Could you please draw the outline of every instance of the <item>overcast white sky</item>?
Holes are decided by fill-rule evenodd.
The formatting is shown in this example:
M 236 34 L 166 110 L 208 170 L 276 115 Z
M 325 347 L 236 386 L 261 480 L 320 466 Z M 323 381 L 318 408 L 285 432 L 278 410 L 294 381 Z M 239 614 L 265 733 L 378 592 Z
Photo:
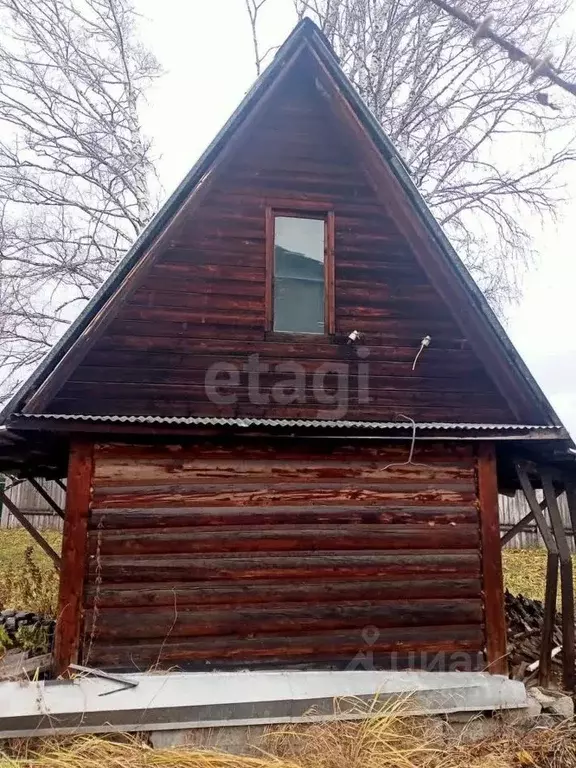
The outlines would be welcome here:
M 142 33 L 146 43 L 154 52 L 166 72 L 150 94 L 143 118 L 145 131 L 154 141 L 162 183 L 167 193 L 179 182 L 227 119 L 254 80 L 254 70 L 249 29 L 243 0 L 135 0 L 136 6 L 143 16 Z M 571 199 L 557 227 L 551 224 L 544 230 L 538 225 L 534 232 L 541 255 L 540 263 L 526 275 L 524 297 L 519 306 L 511 309 L 508 330 L 519 351 L 570 430 L 576 435 L 576 165 L 568 180 Z M 279 45 L 295 23 L 291 0 L 270 0 L 270 8 L 263 31 L 266 43 Z

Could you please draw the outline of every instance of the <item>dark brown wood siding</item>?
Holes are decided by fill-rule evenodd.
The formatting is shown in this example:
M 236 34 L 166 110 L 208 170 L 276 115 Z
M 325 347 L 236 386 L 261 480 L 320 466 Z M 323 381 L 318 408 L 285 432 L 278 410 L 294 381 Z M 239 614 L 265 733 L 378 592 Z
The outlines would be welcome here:
M 55 413 L 198 415 L 288 417 L 327 417 L 378 420 L 394 419 L 400 412 L 418 421 L 510 422 L 510 409 L 479 362 L 447 306 L 433 288 L 387 211 L 383 209 L 363 171 L 352 139 L 336 121 L 316 84 L 312 65 L 305 71 L 296 69 L 267 102 L 253 127 L 231 157 L 207 183 L 212 185 L 199 209 L 171 231 L 168 247 L 158 253 L 154 264 L 71 378 L 45 411 Z M 335 216 L 335 336 L 298 338 L 265 333 L 265 214 L 267 205 L 289 210 L 303 200 L 331 206 Z M 313 374 L 328 364 L 346 365 L 347 396 L 344 409 L 319 402 L 313 387 Z M 213 402 L 206 390 L 206 372 L 214 363 L 237 365 L 241 375 L 231 403 Z M 275 366 L 290 360 L 305 366 L 305 394 L 292 403 L 270 392 L 274 385 L 288 377 Z M 249 391 L 248 374 L 241 369 L 251 355 L 259 355 L 261 363 L 271 367 L 259 380 L 263 399 Z M 360 359 L 345 339 L 354 329 L 363 333 L 367 357 Z M 360 361 L 369 366 L 369 401 L 358 378 Z M 423 336 L 433 337 L 413 372 L 412 364 Z M 338 386 L 338 373 L 328 373 L 324 382 L 330 393 Z
M 85 596 L 84 663 L 105 667 L 210 667 L 305 664 L 346 666 L 359 652 L 372 652 L 377 666 L 428 664 L 430 656 L 442 651 L 439 664 L 448 669 L 456 657 L 468 668 L 483 664 L 484 634 L 480 531 L 473 449 L 466 445 L 427 444 L 416 451 L 413 465 L 406 465 L 407 445 L 349 445 L 324 441 L 270 441 L 266 443 L 206 444 L 184 447 L 96 445 L 92 508 L 89 523 L 89 563 Z

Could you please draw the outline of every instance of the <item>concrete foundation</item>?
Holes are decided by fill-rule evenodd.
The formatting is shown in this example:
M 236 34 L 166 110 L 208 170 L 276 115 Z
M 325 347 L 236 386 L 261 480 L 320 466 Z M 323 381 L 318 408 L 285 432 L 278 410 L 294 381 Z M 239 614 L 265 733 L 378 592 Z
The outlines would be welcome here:
M 402 712 L 406 715 L 429 715 L 462 712 L 495 711 L 526 708 L 527 704 L 526 692 L 522 683 L 486 673 L 353 671 L 349 672 L 295 671 L 266 672 L 142 674 L 129 675 L 124 678 L 138 684 L 131 688 L 122 687 L 122 683 L 91 677 L 45 682 L 6 682 L 0 684 L 0 738 L 78 733 L 145 732 L 260 726 L 290 722 L 315 722 L 339 719 L 361 719 L 374 716 L 390 702 L 402 701 Z

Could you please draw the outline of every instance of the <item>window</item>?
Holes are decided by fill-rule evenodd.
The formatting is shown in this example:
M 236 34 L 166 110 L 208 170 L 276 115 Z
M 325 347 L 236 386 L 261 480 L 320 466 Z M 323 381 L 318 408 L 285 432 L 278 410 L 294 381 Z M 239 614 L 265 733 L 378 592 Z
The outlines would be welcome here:
M 333 292 L 332 265 L 333 217 L 331 213 L 326 214 L 275 212 L 270 209 L 268 213 L 267 232 L 268 269 L 267 282 L 267 329 L 275 332 L 301 334 L 324 334 L 333 332 Z

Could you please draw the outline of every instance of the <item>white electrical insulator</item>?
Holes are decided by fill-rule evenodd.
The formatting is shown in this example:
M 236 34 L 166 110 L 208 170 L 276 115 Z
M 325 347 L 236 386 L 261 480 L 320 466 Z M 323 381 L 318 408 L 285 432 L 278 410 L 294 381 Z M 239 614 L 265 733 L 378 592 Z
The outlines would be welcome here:
M 432 339 L 430 335 L 426 335 L 421 341 L 421 345 L 419 350 L 413 362 L 412 371 L 414 371 L 416 367 L 417 362 L 423 350 L 430 345 Z
M 356 330 L 354 330 L 349 334 L 348 339 L 348 343 L 354 343 L 360 340 L 361 336 L 360 332 Z

